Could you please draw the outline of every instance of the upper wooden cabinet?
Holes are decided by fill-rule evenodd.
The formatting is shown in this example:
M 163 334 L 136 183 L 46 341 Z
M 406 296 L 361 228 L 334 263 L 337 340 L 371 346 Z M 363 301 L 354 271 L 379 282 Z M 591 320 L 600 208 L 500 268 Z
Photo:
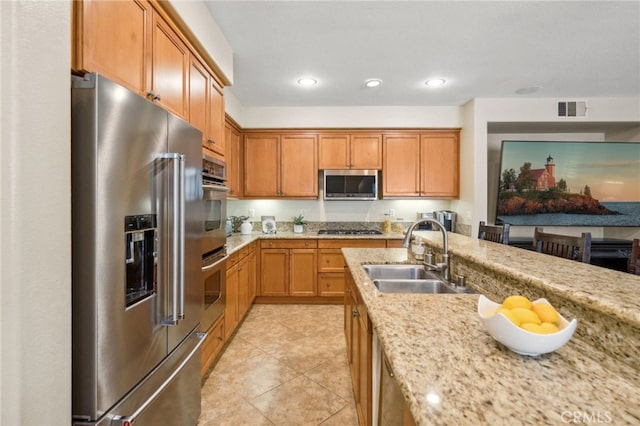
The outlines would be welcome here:
M 152 22 L 152 70 L 151 91 L 147 96 L 174 114 L 188 120 L 189 116 L 188 103 L 188 85 L 190 53 L 186 45 L 169 25 L 159 14 L 154 12 Z
M 167 110 L 190 122 L 202 131 L 210 148 L 220 156 L 224 155 L 224 106 L 221 87 L 210 70 L 215 68 L 208 55 L 199 53 L 185 34 L 180 20 L 176 21 L 166 9 L 164 2 L 144 0 L 125 0 L 115 1 L 93 0 L 75 0 L 73 5 L 72 61 L 71 68 L 79 72 L 98 72 L 160 105 Z M 208 62 L 202 58 L 209 58 Z
M 229 122 L 225 123 L 225 144 L 226 152 L 225 156 L 227 175 L 227 185 L 229 189 L 228 196 L 234 198 L 242 197 L 242 174 L 241 137 L 240 133 L 236 126 Z
M 388 134 L 383 137 L 383 197 L 418 197 L 455 198 L 459 196 L 459 132 L 451 130 L 445 131 L 432 131 L 427 133 L 401 134 Z
M 394 134 L 384 136 L 383 143 L 383 196 L 414 197 L 420 196 L 420 138 L 419 134 Z
M 189 122 L 196 127 L 202 132 L 202 144 L 205 149 L 211 151 L 215 155 L 221 157 L 225 155 L 224 116 L 224 106 L 222 90 L 206 67 L 202 64 L 196 56 L 192 54 L 190 58 L 189 85 Z
M 422 195 L 432 197 L 454 198 L 459 196 L 459 132 L 445 132 L 439 133 L 421 134 L 421 179 Z
M 145 97 L 151 86 L 151 33 L 153 9 L 146 0 L 115 1 L 85 0 L 73 2 L 73 14 L 74 26 L 72 46 L 72 68 L 79 71 L 98 72 Z
M 209 108 L 208 133 L 207 148 L 224 157 L 226 148 L 224 131 L 225 129 L 225 120 L 224 103 L 223 90 L 220 85 L 216 82 L 214 77 L 210 74 L 209 79 L 209 89 L 208 93 L 209 97 Z
M 244 140 L 244 187 L 243 196 L 248 197 L 278 197 L 317 198 L 318 194 L 317 169 L 317 135 L 275 134 L 247 134 Z
M 319 134 L 319 169 L 382 169 L 382 134 L 363 133 L 361 134 Z
M 199 129 L 203 134 L 203 145 L 208 123 L 208 115 L 209 109 L 207 104 L 209 95 L 209 75 L 207 70 L 193 54 L 190 58 L 189 83 L 189 120 L 190 124 Z

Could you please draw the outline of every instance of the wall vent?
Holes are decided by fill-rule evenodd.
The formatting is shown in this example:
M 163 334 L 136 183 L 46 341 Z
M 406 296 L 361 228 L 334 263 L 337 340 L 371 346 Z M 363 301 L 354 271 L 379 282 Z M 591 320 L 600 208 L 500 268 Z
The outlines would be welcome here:
M 586 101 L 559 101 L 557 104 L 558 117 L 585 117 L 587 109 Z

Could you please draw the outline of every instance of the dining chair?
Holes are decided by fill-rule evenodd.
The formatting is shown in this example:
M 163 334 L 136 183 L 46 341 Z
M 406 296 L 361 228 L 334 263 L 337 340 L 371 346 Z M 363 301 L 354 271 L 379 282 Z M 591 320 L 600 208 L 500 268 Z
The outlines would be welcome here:
M 628 272 L 633 274 L 640 275 L 640 239 L 634 239 L 632 243 L 632 249 L 631 254 L 629 260 L 628 268 Z
M 580 261 L 584 263 L 589 263 L 591 256 L 591 232 L 582 233 L 580 237 L 562 235 L 542 232 L 544 228 L 536 227 L 534 231 L 533 245 L 536 251 L 538 252 L 568 259 Z
M 478 239 L 490 241 L 500 243 L 507 245 L 509 244 L 509 232 L 510 226 L 509 224 L 497 225 L 486 225 L 484 221 L 480 221 L 479 226 Z

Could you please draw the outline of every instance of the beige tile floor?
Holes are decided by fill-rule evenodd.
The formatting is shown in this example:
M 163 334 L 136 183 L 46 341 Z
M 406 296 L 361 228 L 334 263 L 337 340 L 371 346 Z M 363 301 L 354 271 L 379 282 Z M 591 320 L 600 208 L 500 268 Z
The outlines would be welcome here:
M 347 358 L 343 326 L 343 307 L 339 305 L 254 305 L 234 337 L 204 383 L 202 389 L 202 408 L 199 426 L 218 425 L 290 425 L 357 426 L 357 419 Z

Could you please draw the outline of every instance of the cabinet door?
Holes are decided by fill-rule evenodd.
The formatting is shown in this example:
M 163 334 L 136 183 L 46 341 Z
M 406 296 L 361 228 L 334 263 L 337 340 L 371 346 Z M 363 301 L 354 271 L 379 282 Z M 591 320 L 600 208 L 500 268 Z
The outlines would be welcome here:
M 279 195 L 279 168 L 278 164 L 279 152 L 279 135 L 245 135 L 244 146 L 244 196 L 251 197 L 261 196 L 272 197 Z
M 188 92 L 189 52 L 186 46 L 179 37 L 160 15 L 153 13 L 152 39 L 152 78 L 151 91 L 160 98 L 155 100 L 166 109 L 184 119 L 188 121 Z
M 146 0 L 113 1 L 93 0 L 73 1 L 75 26 L 73 45 L 73 69 L 99 73 L 145 96 L 149 88 L 151 76 L 151 32 L 152 8 Z
M 317 137 L 314 135 L 284 135 L 281 137 L 280 160 L 281 186 L 279 195 L 287 197 L 318 197 Z
M 260 296 L 284 296 L 288 295 L 288 253 L 289 249 L 263 249 L 261 252 L 261 265 Z
M 233 333 L 239 321 L 238 314 L 238 283 L 239 285 L 238 269 L 236 265 L 235 265 L 227 269 L 226 278 L 226 286 L 225 317 L 225 340 L 228 340 Z
M 345 265 L 344 258 L 340 249 L 336 248 L 337 249 L 320 249 L 318 252 L 318 264 L 319 272 L 328 272 L 343 273 Z
M 253 249 L 248 256 L 247 267 L 249 272 L 248 281 L 248 294 L 247 292 L 248 301 L 247 306 L 250 307 L 254 300 L 256 296 L 257 290 L 257 264 L 256 253 Z
M 213 77 L 210 77 L 209 82 L 209 112 L 210 112 L 208 133 L 209 137 L 209 148 L 218 154 L 224 156 L 225 154 L 225 138 L 224 133 L 225 127 L 224 104 L 224 100 L 222 88 L 218 85 Z
M 420 156 L 420 140 L 419 135 L 385 135 L 383 142 L 383 196 L 406 196 L 414 197 L 420 195 L 419 180 L 420 176 L 419 172 Z
M 452 198 L 459 196 L 459 142 L 458 133 L 446 133 L 424 134 L 421 137 L 421 172 L 422 176 L 421 181 L 423 195 L 427 196 Z
M 227 171 L 227 185 L 229 189 L 228 196 L 233 197 L 239 197 L 242 195 L 241 174 L 241 151 L 240 134 L 235 128 L 227 124 L 225 127 L 225 139 L 226 155 L 225 155 Z
M 248 257 L 244 257 L 238 264 L 238 317 L 240 320 L 244 316 L 248 309 L 249 305 L 249 281 L 250 271 L 248 261 Z
M 317 264 L 316 249 L 289 249 L 289 296 L 317 296 Z
M 346 134 L 339 135 L 337 134 L 328 134 L 324 135 L 320 134 L 318 137 L 319 142 L 319 169 L 349 169 L 349 148 L 350 136 Z
M 372 388 L 371 390 L 372 378 L 371 349 L 372 345 L 372 336 L 368 331 L 365 322 L 367 320 L 365 315 L 359 311 L 358 324 L 358 357 L 359 355 L 358 366 L 359 372 L 357 373 L 359 381 L 358 390 L 359 396 L 357 406 L 361 424 L 367 425 L 371 425 L 372 401 Z
M 344 279 L 345 281 L 344 306 L 344 330 L 347 349 L 348 362 L 351 368 L 352 360 L 353 328 L 352 318 L 352 314 L 354 306 L 354 303 L 352 295 L 353 290 L 352 287 L 351 274 L 346 271 Z
M 205 68 L 195 56 L 190 55 L 189 84 L 189 123 L 198 129 L 203 133 L 203 147 L 207 138 L 207 132 L 209 109 L 208 103 L 209 81 L 208 83 L 209 75 Z
M 355 169 L 382 169 L 382 135 L 378 134 L 351 134 L 350 153 L 350 168 Z

